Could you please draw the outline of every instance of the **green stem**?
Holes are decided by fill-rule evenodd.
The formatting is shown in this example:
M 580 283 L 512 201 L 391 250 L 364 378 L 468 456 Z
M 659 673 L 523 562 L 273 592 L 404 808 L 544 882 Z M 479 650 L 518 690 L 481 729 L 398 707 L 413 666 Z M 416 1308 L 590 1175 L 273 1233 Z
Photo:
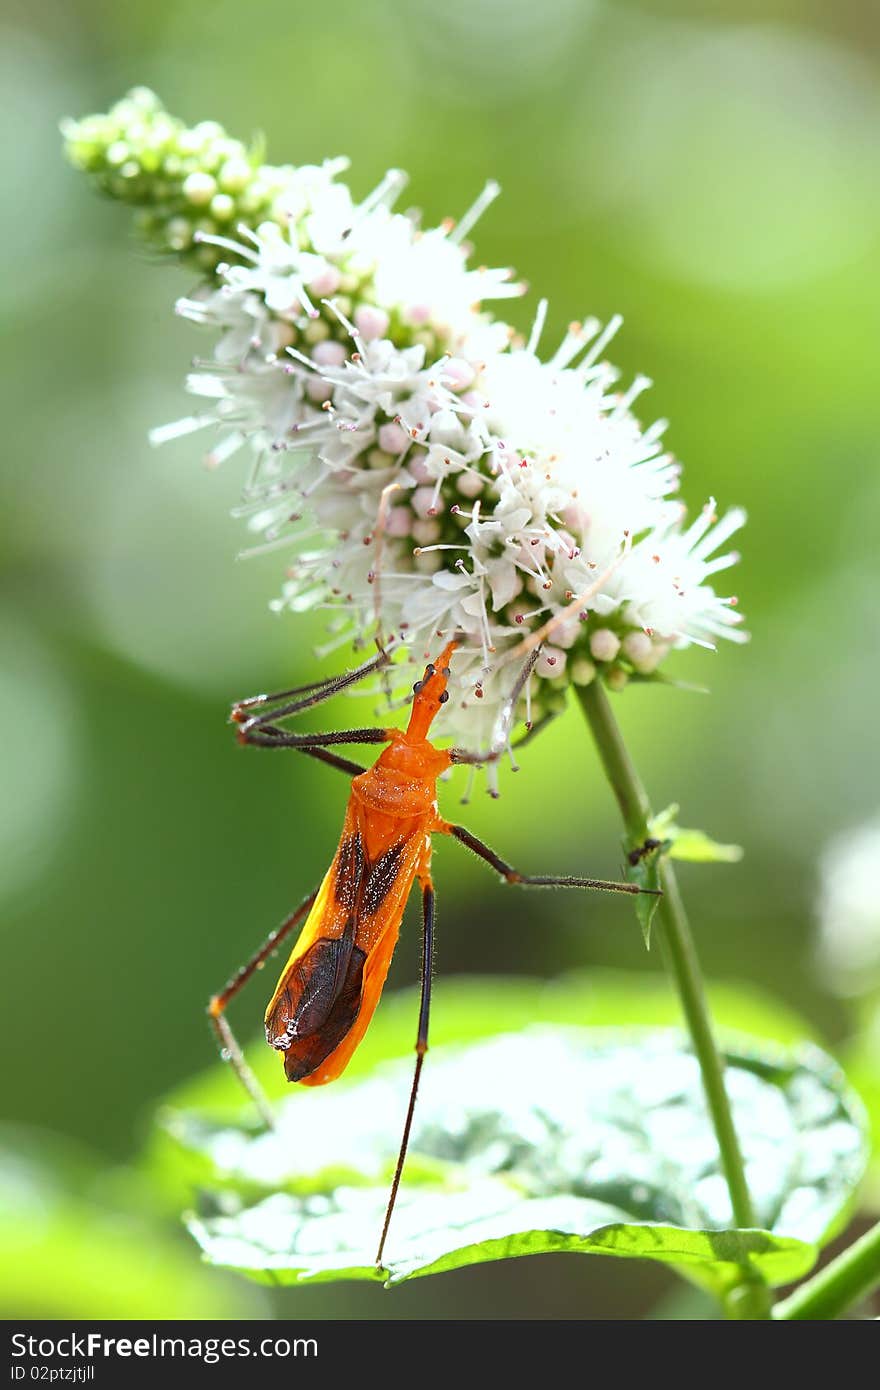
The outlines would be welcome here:
M 700 1069 L 709 1112 L 718 1143 L 722 1167 L 729 1190 L 734 1221 L 741 1229 L 756 1225 L 739 1144 L 724 1081 L 723 1064 L 713 1033 L 701 972 L 674 871 L 667 857 L 659 867 L 663 895 L 658 906 L 668 958 Z M 620 808 L 627 833 L 634 847 L 644 842 L 652 814 L 648 796 L 633 765 L 599 678 L 577 691 L 591 730 L 605 771 Z
M 790 1320 L 832 1320 L 847 1308 L 869 1294 L 880 1282 L 880 1221 L 867 1232 L 785 1300 L 778 1304 L 773 1317 Z

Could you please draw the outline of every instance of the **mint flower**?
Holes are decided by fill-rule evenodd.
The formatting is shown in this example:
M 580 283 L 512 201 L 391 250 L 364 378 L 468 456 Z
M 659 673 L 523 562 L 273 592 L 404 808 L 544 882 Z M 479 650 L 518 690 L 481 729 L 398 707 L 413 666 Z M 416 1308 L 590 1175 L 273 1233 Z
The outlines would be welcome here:
M 149 205 L 154 229 L 171 246 L 169 230 L 188 199 L 189 254 L 205 255 L 212 272 L 176 308 L 211 339 L 185 384 L 199 403 L 194 412 L 153 432 L 155 443 L 200 430 L 212 435 L 205 461 L 216 466 L 242 451 L 250 457 L 240 511 L 254 539 L 245 552 L 285 551 L 286 576 L 276 609 L 330 609 L 334 646 L 367 641 L 377 633 L 405 649 L 400 678 L 410 681 L 441 638 L 456 630 L 465 636 L 455 657 L 442 730 L 468 746 L 486 747 L 510 734 L 503 707 L 526 649 L 541 648 L 520 712 L 533 723 L 559 709 L 567 685 L 602 678 L 614 690 L 634 679 L 653 679 L 672 648 L 744 638 L 734 597 L 717 595 L 712 580 L 738 558 L 722 548 L 745 520 L 738 509 L 718 519 L 711 501 L 689 526 L 677 494 L 680 466 L 663 447 L 664 421 L 643 426 L 634 409 L 649 380 L 641 376 L 623 390 L 604 354 L 621 321 L 574 323 L 554 353 L 539 354 L 547 305 L 541 304 L 527 343 L 485 306 L 524 292 L 508 270 L 472 266 L 467 237 L 499 190 L 490 183 L 462 219 L 424 230 L 415 216 L 393 210 L 406 178 L 395 169 L 361 202 L 340 179 L 345 162 L 278 170 L 254 163 L 239 195 L 245 212 L 220 229 L 208 180 L 219 186 L 228 160 L 243 161 L 218 126 L 196 127 L 202 145 L 179 164 L 196 137 L 162 111 L 155 98 L 135 92 L 109 114 L 65 127 L 73 158 L 113 194 Z M 149 173 L 143 149 L 158 147 L 156 174 Z

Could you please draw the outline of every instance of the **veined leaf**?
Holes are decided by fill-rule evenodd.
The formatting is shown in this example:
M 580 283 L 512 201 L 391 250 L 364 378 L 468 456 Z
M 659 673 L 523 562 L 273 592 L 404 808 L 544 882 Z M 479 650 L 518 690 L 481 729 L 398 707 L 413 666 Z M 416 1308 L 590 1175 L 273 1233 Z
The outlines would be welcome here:
M 236 1126 L 175 1117 L 176 1144 L 197 1153 L 207 1189 L 189 1226 L 209 1261 L 275 1282 L 343 1278 L 403 1279 L 492 1259 L 561 1249 L 656 1259 L 683 1267 L 722 1296 L 747 1272 L 779 1285 L 804 1275 L 843 1220 L 865 1161 L 860 1115 L 833 1063 L 813 1047 L 794 1057 L 780 1051 L 728 1054 L 728 1084 L 760 1226 L 751 1232 L 731 1229 L 727 1194 L 695 1060 L 678 1034 L 670 1030 L 644 1032 L 538 1027 L 430 1054 L 411 1142 L 411 1153 L 381 1272 L 372 1265 L 410 1079 L 409 1065 L 382 1065 L 367 1079 L 294 1097 L 281 1106 L 278 1132 L 257 1137 Z
M 399 1198 L 382 1271 L 374 1266 L 375 1248 L 387 1201 L 387 1188 L 340 1189 L 330 1196 L 304 1199 L 280 1193 L 235 1213 L 189 1217 L 188 1224 L 209 1262 L 275 1285 L 351 1279 L 383 1280 L 395 1284 L 411 1278 L 515 1256 L 567 1251 L 652 1259 L 678 1266 L 698 1266 L 704 1282 L 721 1296 L 741 1280 L 744 1269 L 775 1284 L 789 1283 L 804 1274 L 815 1258 L 809 1244 L 762 1231 L 694 1230 L 657 1223 L 633 1223 L 625 1211 L 600 1201 L 572 1196 L 525 1198 L 512 1184 L 486 1178 L 463 1191 L 440 1189 L 410 1191 Z

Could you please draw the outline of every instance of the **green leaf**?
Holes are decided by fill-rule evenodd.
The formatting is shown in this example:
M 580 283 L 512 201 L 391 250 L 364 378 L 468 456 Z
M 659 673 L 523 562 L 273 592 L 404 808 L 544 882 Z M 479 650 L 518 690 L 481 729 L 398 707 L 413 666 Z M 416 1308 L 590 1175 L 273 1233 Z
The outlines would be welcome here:
M 679 826 L 675 820 L 680 807 L 673 803 L 653 818 L 649 825 L 651 836 L 666 842 L 665 852 L 672 858 L 692 862 L 740 862 L 744 852 L 741 846 L 716 842 L 701 830 Z
M 667 845 L 659 837 L 637 844 L 624 836 L 624 873 L 626 880 L 647 891 L 633 897 L 636 914 L 642 930 L 646 949 L 650 949 L 652 924 L 654 915 L 660 903 L 660 858 Z
M 366 1080 L 291 1096 L 280 1109 L 277 1133 L 257 1135 L 242 1126 L 176 1113 L 170 1121 L 178 1147 L 196 1154 L 202 1167 L 202 1197 L 188 1224 L 208 1260 L 271 1282 L 361 1278 L 400 1280 L 508 1256 L 564 1250 L 656 1259 L 676 1265 L 721 1296 L 747 1275 L 781 1285 L 808 1272 L 822 1244 L 839 1229 L 865 1162 L 859 1116 L 832 1061 L 812 1047 L 793 1057 L 778 1050 L 727 1054 L 730 1091 L 761 1228 L 746 1232 L 729 1229 L 729 1203 L 695 1061 L 677 1032 L 535 1026 L 463 1047 L 433 1050 L 424 1077 L 402 1192 L 394 1216 L 382 1272 L 373 1263 L 411 1075 L 409 1064 L 380 1065 Z
M 680 1267 L 712 1268 L 714 1290 L 723 1295 L 742 1279 L 743 1268 L 778 1285 L 799 1278 L 811 1261 L 801 1241 L 757 1231 L 692 1230 L 660 1224 L 633 1224 L 626 1211 L 604 1202 L 570 1196 L 526 1199 L 512 1184 L 484 1179 L 463 1192 L 440 1190 L 403 1196 L 398 1202 L 384 1267 L 375 1268 L 375 1247 L 387 1200 L 387 1189 L 341 1189 L 330 1197 L 302 1199 L 279 1193 L 234 1215 L 192 1216 L 187 1224 L 210 1262 L 275 1285 L 349 1279 L 372 1279 L 396 1284 L 412 1278 L 505 1258 L 563 1251 L 654 1259 Z

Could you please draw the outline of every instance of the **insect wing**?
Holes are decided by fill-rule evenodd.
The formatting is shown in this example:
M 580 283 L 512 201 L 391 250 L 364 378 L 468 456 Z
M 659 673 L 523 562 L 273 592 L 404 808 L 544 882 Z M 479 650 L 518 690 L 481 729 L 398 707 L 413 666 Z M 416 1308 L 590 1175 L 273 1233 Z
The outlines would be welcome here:
M 357 807 L 350 804 L 339 847 L 300 936 L 283 971 L 265 1018 L 267 1041 L 283 1053 L 287 1079 L 311 1085 L 324 1084 L 340 1075 L 364 1034 L 381 995 L 396 942 L 404 907 L 414 878 L 421 848 L 418 835 L 406 836 L 369 859 L 364 847 L 366 838 Z

